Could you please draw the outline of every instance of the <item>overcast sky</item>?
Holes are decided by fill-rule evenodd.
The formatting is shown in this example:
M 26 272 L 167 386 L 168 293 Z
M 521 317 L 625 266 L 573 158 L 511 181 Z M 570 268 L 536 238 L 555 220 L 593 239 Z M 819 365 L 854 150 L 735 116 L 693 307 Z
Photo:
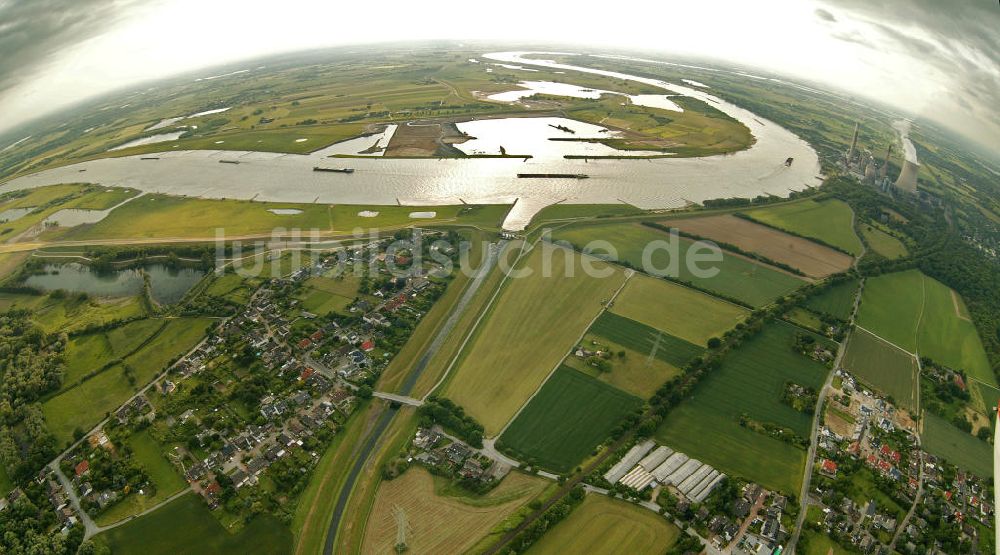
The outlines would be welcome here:
M 701 0 L 697 1 L 635 0 L 619 5 L 580 1 L 508 0 L 496 3 L 420 4 L 390 0 L 375 3 L 325 0 L 0 0 L 0 133 L 31 118 L 91 96 L 134 83 L 221 63 L 275 53 L 335 45 L 416 39 L 466 39 L 561 42 L 638 48 L 714 58 L 765 68 L 869 96 L 943 124 L 990 148 L 1000 144 L 1000 15 L 997 0 Z

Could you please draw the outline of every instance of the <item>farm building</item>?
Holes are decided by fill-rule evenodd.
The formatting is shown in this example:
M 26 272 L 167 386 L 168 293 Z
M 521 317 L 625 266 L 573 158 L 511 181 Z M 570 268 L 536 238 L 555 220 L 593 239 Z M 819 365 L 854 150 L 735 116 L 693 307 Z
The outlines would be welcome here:
M 659 446 L 640 461 L 638 465 L 648 472 L 652 471 L 662 463 L 675 452 L 667 446 Z
M 630 488 L 640 491 L 644 489 L 653 483 L 654 479 L 652 475 L 640 466 L 637 465 L 634 469 L 627 474 L 621 479 L 620 483 Z
M 695 503 L 701 503 L 711 493 L 714 488 L 726 478 L 726 474 L 720 474 L 716 477 L 703 488 L 692 493 L 691 501 Z
M 612 484 L 616 483 L 648 453 L 652 450 L 655 444 L 651 439 L 634 446 L 626 453 L 622 459 L 608 470 L 604 476 L 607 481 Z
M 703 465 L 676 486 L 679 491 L 686 496 L 692 491 L 694 487 L 698 484 L 714 470 L 710 465 Z
M 667 478 L 665 485 L 678 485 L 691 475 L 703 465 L 698 459 L 690 459 L 669 476 Z
M 660 465 L 655 469 L 652 472 L 657 481 L 662 484 L 666 482 L 666 479 L 682 465 L 688 461 L 689 457 L 682 453 L 674 453 Z

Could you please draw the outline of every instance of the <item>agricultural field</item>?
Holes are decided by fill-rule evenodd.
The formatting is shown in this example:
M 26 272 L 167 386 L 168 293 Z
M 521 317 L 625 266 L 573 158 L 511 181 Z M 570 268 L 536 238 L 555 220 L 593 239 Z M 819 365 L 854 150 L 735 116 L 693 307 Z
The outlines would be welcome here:
M 834 199 L 819 201 L 808 199 L 802 201 L 744 211 L 746 215 L 758 222 L 805 237 L 818 240 L 856 256 L 861 253 L 863 246 L 853 227 L 854 215 L 849 205 L 842 201 Z
M 132 451 L 133 458 L 149 475 L 154 487 L 154 492 L 142 494 L 134 493 L 98 516 L 96 520 L 99 525 L 107 525 L 144 511 L 186 488 L 188 484 L 164 455 L 162 446 L 146 431 L 134 433 L 128 440 L 128 446 Z
M 745 308 L 718 299 L 693 289 L 664 280 L 636 274 L 628 283 L 611 308 L 611 312 L 634 320 L 700 346 L 705 346 L 709 338 L 719 337 L 734 326 L 746 316 L 747 312 Z
M 72 438 L 76 429 L 87 431 L 104 418 L 105 414 L 116 409 L 139 389 L 155 377 L 174 358 L 190 350 L 202 337 L 212 321 L 204 318 L 179 318 L 170 320 L 155 337 L 121 362 L 78 384 L 69 388 L 46 400 L 41 406 L 50 430 L 61 445 Z
M 759 424 L 778 426 L 802 438 L 809 438 L 811 415 L 797 411 L 781 400 L 788 382 L 819 390 L 829 369 L 822 364 L 792 350 L 795 334 L 806 333 L 785 322 L 772 322 L 725 358 L 720 368 L 708 374 L 697 387 L 690 398 L 683 402 L 667 416 L 656 435 L 660 442 L 714 466 L 727 474 L 741 476 L 787 493 L 797 492 L 806 455 L 802 449 L 740 424 L 741 415 Z
M 642 400 L 562 365 L 549 379 L 510 425 L 497 442 L 500 449 L 517 454 L 519 458 L 557 472 L 568 472 L 593 451 L 630 412 L 642 406 Z
M 712 277 L 696 277 L 684 262 L 694 242 L 680 237 L 677 246 L 678 259 L 677 269 L 671 268 L 671 256 L 667 249 L 653 248 L 650 254 L 651 267 L 648 273 L 658 276 L 676 276 L 677 280 L 753 306 L 762 306 L 804 285 L 804 281 L 793 275 L 735 254 L 724 252 L 722 262 L 700 262 L 698 269 L 718 268 L 719 272 Z M 592 241 L 601 240 L 609 242 L 615 249 L 618 261 L 637 268 L 643 268 L 643 250 L 654 241 L 670 241 L 671 236 L 665 232 L 635 223 L 580 225 L 560 229 L 553 235 L 554 239 L 566 241 L 578 248 L 583 248 Z M 700 249 L 701 253 L 705 253 L 707 249 Z
M 106 545 L 114 553 L 142 553 L 146 555 L 170 555 L 204 553 L 241 555 L 247 553 L 287 553 L 291 551 L 292 540 L 291 531 L 276 518 L 269 516 L 258 516 L 235 533 L 230 533 L 220 524 L 198 496 L 188 494 L 155 511 L 100 534 L 94 538 L 95 543 Z
M 979 335 L 960 296 L 948 287 L 916 270 L 909 270 L 867 279 L 858 316 L 858 324 L 879 336 L 909 351 L 955 369 L 963 369 L 970 378 L 993 387 L 997 385 Z M 979 394 L 978 404 L 981 411 L 989 410 Z
M 859 226 L 866 243 L 876 253 L 888 259 L 902 258 L 908 255 L 908 250 L 902 241 L 880 229 L 868 223 L 865 223 Z
M 461 406 L 484 426 L 487 437 L 497 434 L 539 386 L 584 333 L 593 318 L 603 310 L 603 302 L 609 300 L 625 279 L 623 273 L 601 262 L 595 262 L 596 267 L 612 272 L 609 278 L 588 277 L 582 270 L 580 254 L 539 242 L 519 268 L 531 269 L 531 276 L 509 279 L 496 302 L 462 355 L 461 361 L 452 372 L 443 394 Z M 550 278 L 543 275 L 544 249 L 551 249 L 554 271 Z M 560 270 L 567 261 L 573 266 L 575 276 L 570 277 Z
M 933 454 L 944 458 L 953 464 L 972 472 L 984 478 L 989 479 L 993 477 L 993 449 L 989 444 L 956 427 L 940 417 L 929 412 L 924 412 L 921 435 L 922 447 Z
M 714 216 L 666 220 L 660 223 L 690 234 L 716 241 L 737 246 L 744 251 L 757 253 L 771 260 L 796 268 L 811 277 L 820 278 L 849 269 L 853 262 L 853 258 L 846 254 L 806 239 L 785 233 L 729 214 Z
M 919 385 L 917 360 L 910 354 L 892 345 L 861 329 L 856 329 L 850 337 L 842 365 L 862 382 L 888 396 L 899 406 L 908 410 L 913 414 L 919 414 Z
M 704 352 L 704 347 L 696 345 L 641 323 L 611 312 L 605 312 L 596 320 L 589 333 L 623 346 L 645 357 L 653 357 L 678 367 L 682 367 L 693 358 Z
M 435 477 L 421 467 L 413 467 L 394 480 L 382 481 L 375 496 L 365 529 L 361 552 L 367 554 L 393 553 L 397 538 L 397 521 L 394 513 L 398 508 L 405 516 L 408 527 L 406 542 L 410 553 L 461 553 L 467 551 L 508 517 L 541 493 L 547 484 L 544 480 L 515 471 L 508 475 L 495 489 L 483 496 L 461 496 L 447 495 L 442 492 L 444 479 Z
M 662 516 L 627 502 L 596 494 L 588 494 L 582 503 L 571 512 L 569 516 L 543 535 L 526 553 L 530 555 L 557 555 L 565 553 L 627 553 L 633 555 L 659 555 L 669 550 L 682 532 Z
M 805 305 L 808 309 L 821 314 L 825 314 L 846 321 L 850 318 L 855 296 L 860 282 L 854 278 L 833 285 L 805 301 Z

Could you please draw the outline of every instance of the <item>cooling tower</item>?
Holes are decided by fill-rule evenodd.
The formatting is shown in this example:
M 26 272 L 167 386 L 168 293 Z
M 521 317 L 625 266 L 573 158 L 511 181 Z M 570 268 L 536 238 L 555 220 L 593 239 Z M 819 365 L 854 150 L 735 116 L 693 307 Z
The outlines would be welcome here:
M 916 193 L 917 189 L 917 175 L 919 167 L 918 163 L 905 160 L 901 173 L 895 183 L 896 188 L 911 193 Z

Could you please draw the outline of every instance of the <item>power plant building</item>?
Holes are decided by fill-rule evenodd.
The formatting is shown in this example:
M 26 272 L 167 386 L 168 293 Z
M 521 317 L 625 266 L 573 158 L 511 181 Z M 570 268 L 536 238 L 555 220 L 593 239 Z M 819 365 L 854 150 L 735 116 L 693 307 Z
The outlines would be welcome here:
M 903 165 L 902 170 L 895 183 L 895 187 L 900 190 L 915 194 L 917 191 L 917 176 L 919 169 L 919 164 L 906 159 Z

